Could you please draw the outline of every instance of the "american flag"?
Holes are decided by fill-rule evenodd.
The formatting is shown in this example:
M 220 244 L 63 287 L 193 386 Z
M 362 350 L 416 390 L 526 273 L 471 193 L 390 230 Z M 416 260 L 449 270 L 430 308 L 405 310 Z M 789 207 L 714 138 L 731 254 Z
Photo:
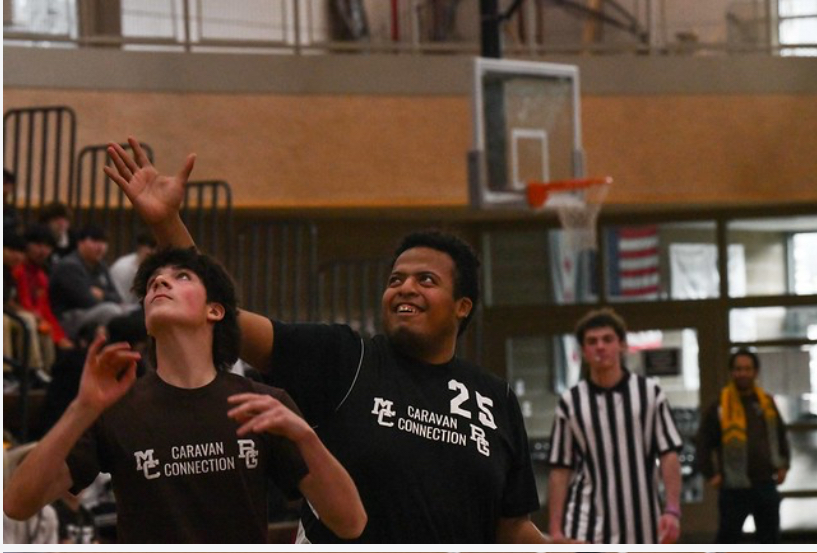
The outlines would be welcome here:
M 657 225 L 618 227 L 611 230 L 607 241 L 610 272 L 609 277 L 610 287 L 609 292 L 612 297 L 641 300 L 658 298 L 660 287 L 659 258 L 659 239 Z

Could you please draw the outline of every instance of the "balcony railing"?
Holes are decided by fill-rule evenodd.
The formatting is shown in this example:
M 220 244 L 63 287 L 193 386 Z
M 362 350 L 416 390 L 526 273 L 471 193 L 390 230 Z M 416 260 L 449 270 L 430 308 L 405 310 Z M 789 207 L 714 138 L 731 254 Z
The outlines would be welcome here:
M 96 3 L 79 0 L 13 0 L 4 21 L 4 43 L 49 47 L 116 47 L 132 50 L 164 50 L 197 52 L 320 53 L 452 53 L 475 54 L 480 52 L 480 15 L 478 2 L 457 0 L 395 0 L 378 2 L 323 0 L 124 0 Z M 503 54 L 509 57 L 535 57 L 558 54 L 641 54 L 664 55 L 767 53 L 773 55 L 817 55 L 817 14 L 811 0 L 611 0 L 523 0 L 513 12 L 500 12 Z M 503 2 L 506 10 L 515 3 Z

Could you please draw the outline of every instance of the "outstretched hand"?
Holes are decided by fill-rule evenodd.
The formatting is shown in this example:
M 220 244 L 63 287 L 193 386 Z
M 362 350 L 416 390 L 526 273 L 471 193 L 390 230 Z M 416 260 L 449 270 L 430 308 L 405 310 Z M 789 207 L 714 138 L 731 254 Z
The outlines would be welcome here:
M 109 142 L 107 150 L 114 166 L 105 166 L 103 169 L 106 175 L 114 181 L 127 196 L 145 223 L 149 225 L 160 225 L 178 214 L 184 195 L 185 186 L 195 163 L 195 154 L 188 155 L 180 171 L 174 176 L 160 175 L 148 158 L 138 141 L 133 137 L 128 137 L 128 141 L 133 151 L 133 157 L 118 144 Z
M 128 343 L 124 342 L 116 343 L 102 347 L 106 337 L 100 332 L 89 347 L 81 379 L 77 400 L 94 411 L 100 413 L 112 405 L 123 396 L 136 380 L 136 365 L 141 356 L 138 352 L 133 351 Z
M 230 396 L 228 402 L 236 406 L 228 411 L 227 415 L 241 424 L 236 433 L 241 436 L 251 433 L 267 432 L 283 436 L 296 443 L 313 432 L 305 420 L 291 410 L 278 400 L 266 394 L 243 393 Z

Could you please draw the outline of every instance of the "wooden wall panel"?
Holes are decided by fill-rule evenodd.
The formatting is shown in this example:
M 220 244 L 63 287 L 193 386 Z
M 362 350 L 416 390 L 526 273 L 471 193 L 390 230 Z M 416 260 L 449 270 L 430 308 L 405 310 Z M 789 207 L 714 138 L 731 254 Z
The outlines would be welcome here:
M 60 104 L 72 106 L 78 115 L 78 145 L 123 139 L 128 132 L 153 145 L 161 171 L 176 171 L 187 152 L 194 151 L 200 156 L 193 176 L 197 179 L 225 179 L 233 185 L 237 207 L 429 207 L 464 206 L 468 202 L 465 154 L 471 145 L 470 99 L 466 96 L 316 95 L 177 93 L 27 89 L 5 89 L 4 108 Z M 812 94 L 683 95 L 587 96 L 583 98 L 583 131 L 589 174 L 610 174 L 617 180 L 608 201 L 622 205 L 686 205 L 817 201 L 817 102 Z
M 589 173 L 611 174 L 617 182 L 609 196 L 610 203 L 633 204 L 675 203 L 684 204 L 790 202 L 817 201 L 817 133 L 813 124 L 817 119 L 817 102 L 812 95 L 693 95 L 689 96 L 666 96 L 592 97 L 583 99 L 583 137 L 588 156 Z
M 466 201 L 466 152 L 470 144 L 470 111 L 466 97 L 307 96 L 138 93 L 6 89 L 4 100 L 5 108 L 64 103 L 77 111 L 79 145 L 124 139 L 129 132 L 153 146 L 160 171 L 176 171 L 187 153 L 193 151 L 199 155 L 192 179 L 225 179 L 233 185 L 236 205 L 245 207 L 298 206 L 428 206 L 463 205 Z

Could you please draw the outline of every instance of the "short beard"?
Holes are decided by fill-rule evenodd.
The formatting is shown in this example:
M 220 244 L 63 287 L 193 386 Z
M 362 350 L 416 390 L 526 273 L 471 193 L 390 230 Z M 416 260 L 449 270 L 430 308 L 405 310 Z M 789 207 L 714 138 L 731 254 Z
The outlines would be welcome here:
M 399 327 L 396 329 L 390 329 L 386 330 L 386 334 L 390 342 L 399 352 L 408 357 L 413 358 L 422 358 L 428 349 L 427 341 L 423 337 L 409 331 L 403 327 Z

